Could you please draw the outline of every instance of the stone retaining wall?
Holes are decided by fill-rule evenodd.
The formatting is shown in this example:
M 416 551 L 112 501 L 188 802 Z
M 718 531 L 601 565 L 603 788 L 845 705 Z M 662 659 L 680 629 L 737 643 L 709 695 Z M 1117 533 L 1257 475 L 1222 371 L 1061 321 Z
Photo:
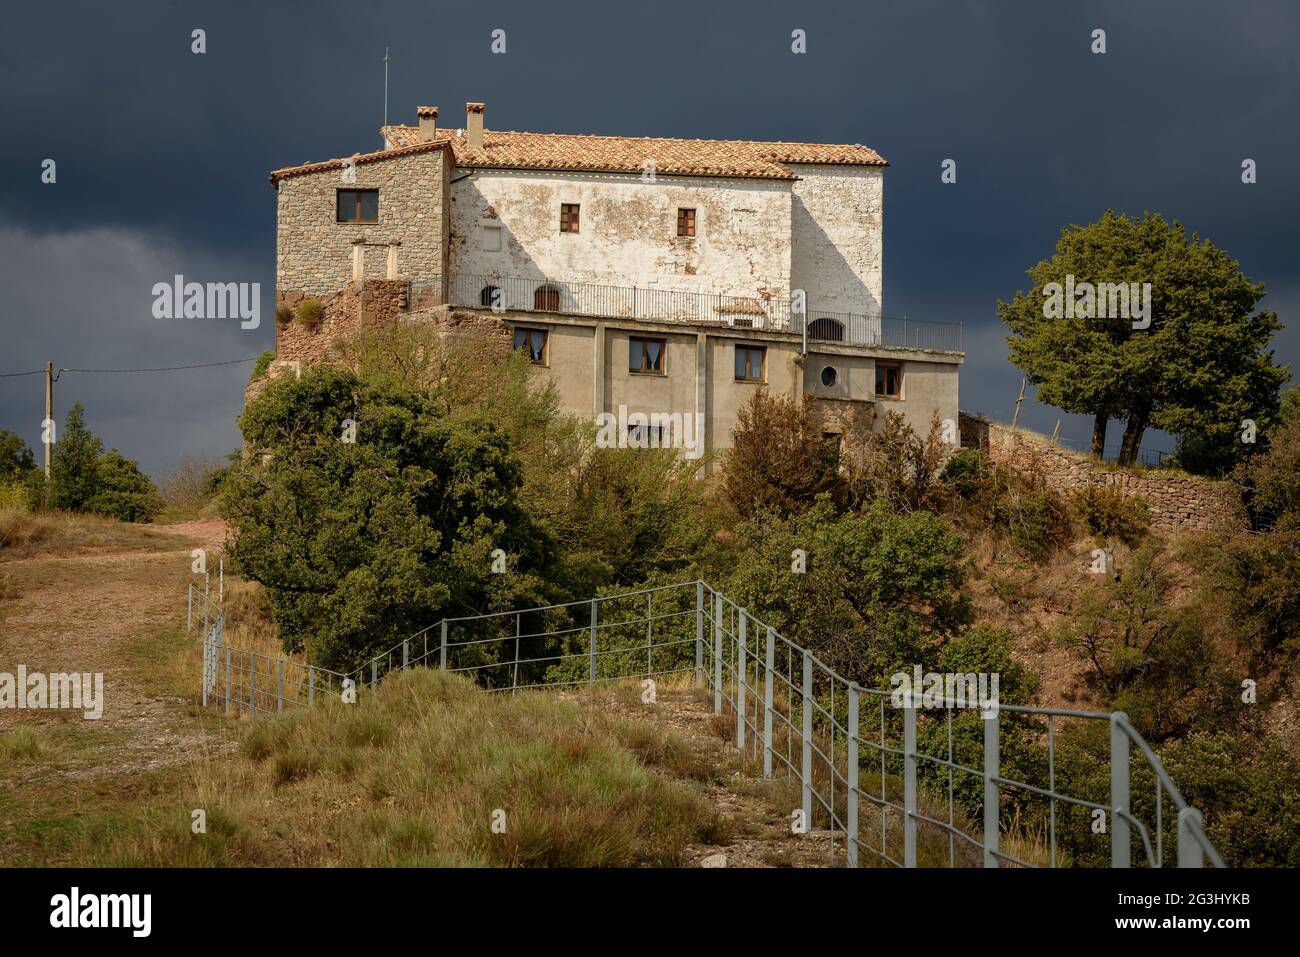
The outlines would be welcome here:
M 1103 465 L 1082 454 L 1052 445 L 1045 437 L 1022 430 L 1013 433 L 1009 426 L 961 413 L 959 418 L 962 446 L 985 449 L 991 461 L 1005 463 L 1026 474 L 1042 477 L 1049 487 L 1066 494 L 1091 485 L 1106 485 L 1117 487 L 1125 497 L 1142 497 L 1150 507 L 1153 527 L 1166 530 L 1187 529 L 1207 531 L 1225 527 L 1248 528 L 1248 521 L 1235 484 L 1159 471 L 1131 471 Z

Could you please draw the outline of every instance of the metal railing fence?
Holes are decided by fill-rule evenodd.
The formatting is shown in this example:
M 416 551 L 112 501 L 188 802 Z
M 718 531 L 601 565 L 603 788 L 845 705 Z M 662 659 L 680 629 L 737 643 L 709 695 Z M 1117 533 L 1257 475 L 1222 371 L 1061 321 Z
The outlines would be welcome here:
M 808 341 L 851 345 L 961 352 L 963 348 L 962 324 L 811 310 L 804 316 L 791 300 L 588 283 L 553 279 L 458 273 L 448 277 L 446 303 L 454 307 L 500 311 L 550 313 L 588 317 L 681 323 L 689 325 L 803 334 L 806 319 Z M 430 302 L 441 290 L 441 277 L 431 277 L 412 283 L 410 301 Z
M 1057 866 L 1088 863 L 1077 850 L 1106 842 L 1110 867 L 1130 867 L 1134 858 L 1150 867 L 1165 867 L 1167 838 L 1174 839 L 1178 867 L 1224 866 L 1205 832 L 1200 813 L 1188 805 L 1155 753 L 1124 714 L 999 704 L 986 714 L 950 698 L 933 707 L 908 694 L 897 707 L 893 691 L 860 687 L 701 580 L 533 608 L 443 619 L 345 673 L 235 648 L 224 642 L 224 618 L 219 612 L 205 632 L 203 702 L 220 704 L 227 714 L 254 716 L 374 688 L 388 673 L 421 666 L 465 674 L 489 690 L 513 692 L 693 673 L 695 686 L 711 693 L 714 714 L 735 717 L 735 744 L 767 778 L 787 778 L 800 794 L 794 824 L 827 833 L 832 862 L 902 866 Z M 1061 775 L 1059 733 L 1074 721 L 1104 724 L 1109 747 L 1103 794 L 1086 787 L 1069 794 Z

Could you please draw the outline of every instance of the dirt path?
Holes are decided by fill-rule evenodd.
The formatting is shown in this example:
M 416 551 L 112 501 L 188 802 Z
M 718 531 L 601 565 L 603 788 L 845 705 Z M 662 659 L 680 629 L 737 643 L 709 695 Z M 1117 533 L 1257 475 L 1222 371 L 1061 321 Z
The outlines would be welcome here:
M 216 547 L 222 538 L 219 521 L 161 527 L 133 547 L 73 548 L 2 563 L 8 594 L 0 610 L 0 671 L 15 674 L 21 664 L 30 673 L 80 672 L 103 675 L 103 714 L 99 720 L 86 720 L 81 711 L 0 709 L 0 733 L 24 729 L 33 733 L 41 752 L 39 760 L 0 760 L 0 858 L 40 864 L 58 857 L 58 837 L 85 815 L 113 814 L 112 800 L 128 792 L 159 787 L 159 782 L 182 774 L 195 754 L 231 746 L 230 734 L 191 704 L 186 690 L 195 683 L 183 664 L 187 644 L 199 640 L 185 633 L 186 585 L 192 579 L 190 550 L 197 546 Z

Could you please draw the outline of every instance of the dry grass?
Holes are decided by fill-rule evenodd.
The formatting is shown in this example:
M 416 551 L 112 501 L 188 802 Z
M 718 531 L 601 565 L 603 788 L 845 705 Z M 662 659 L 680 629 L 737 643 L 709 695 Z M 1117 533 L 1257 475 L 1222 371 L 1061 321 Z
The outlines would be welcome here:
M 39 554 L 82 549 L 112 548 L 117 549 L 147 549 L 163 547 L 181 547 L 183 540 L 178 537 L 144 525 L 121 522 L 115 519 L 70 512 L 29 512 L 19 509 L 0 509 L 0 559 L 13 560 L 29 558 Z
M 46 754 L 49 749 L 32 729 L 20 727 L 10 732 L 0 734 L 0 758 L 7 762 L 30 762 L 38 760 Z
M 245 731 L 240 754 L 196 760 L 177 807 L 148 813 L 112 828 L 90 828 L 79 836 L 90 858 L 105 864 L 156 866 L 613 866 L 678 864 L 687 845 L 716 837 L 717 815 L 698 784 L 680 778 L 701 775 L 686 744 L 665 731 L 585 710 L 543 693 L 491 696 L 459 676 L 416 670 L 394 675 L 353 706 L 336 702 L 254 722 Z M 191 808 L 207 812 L 207 834 L 191 834 Z M 504 811 L 504 832 L 492 831 L 493 813 Z
M 303 653 L 286 654 L 282 648 L 277 628 L 271 617 L 271 607 L 263 586 L 256 582 L 231 577 L 226 579 L 223 603 L 226 642 L 236 649 L 253 652 L 272 658 L 280 658 L 306 664 L 306 659 Z

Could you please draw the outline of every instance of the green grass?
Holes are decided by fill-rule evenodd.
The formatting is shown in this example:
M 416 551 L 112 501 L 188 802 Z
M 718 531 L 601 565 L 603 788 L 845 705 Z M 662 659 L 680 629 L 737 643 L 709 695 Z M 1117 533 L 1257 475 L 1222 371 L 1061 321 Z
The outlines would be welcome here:
M 246 727 L 238 753 L 208 756 L 197 760 L 179 792 L 133 815 L 94 814 L 72 830 L 73 858 L 124 866 L 548 866 L 595 867 L 679 864 L 686 845 L 718 838 L 721 824 L 699 781 L 708 775 L 706 764 L 675 734 L 542 694 L 487 695 L 459 676 L 419 670 L 395 675 L 351 706 L 331 699 L 313 709 L 258 719 Z M 206 811 L 207 833 L 191 832 L 192 810 Z M 504 812 L 504 831 L 493 831 L 494 812 Z

